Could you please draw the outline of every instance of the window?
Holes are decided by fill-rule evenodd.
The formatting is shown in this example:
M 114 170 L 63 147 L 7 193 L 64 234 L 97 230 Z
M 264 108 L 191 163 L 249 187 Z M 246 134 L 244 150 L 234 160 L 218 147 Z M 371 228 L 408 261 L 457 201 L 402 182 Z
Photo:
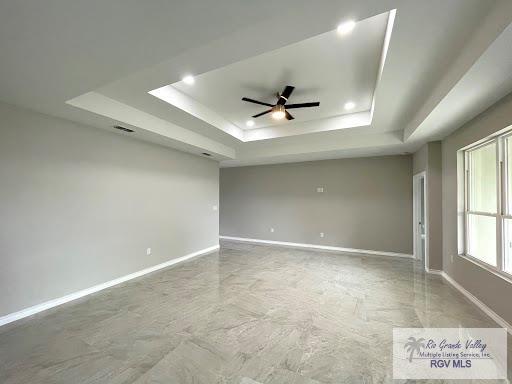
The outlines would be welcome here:
M 495 140 L 481 146 L 467 151 L 466 155 L 467 165 L 467 213 L 466 217 L 467 235 L 467 254 L 491 265 L 496 266 L 496 234 L 497 208 L 498 193 L 496 172 L 497 152 L 497 146 Z
M 504 250 L 503 270 L 512 275 L 512 136 L 509 135 L 503 138 L 504 166 L 505 168 L 503 185 L 505 186 L 504 190 L 505 200 L 505 212 L 503 220 L 503 224 L 504 232 L 503 236 L 505 245 Z
M 463 234 L 464 238 L 463 245 L 465 256 L 475 259 L 479 262 L 485 263 L 488 267 L 498 272 L 512 274 L 512 135 L 507 133 L 466 149 L 462 152 L 463 168 L 464 212 L 463 217 L 464 225 Z

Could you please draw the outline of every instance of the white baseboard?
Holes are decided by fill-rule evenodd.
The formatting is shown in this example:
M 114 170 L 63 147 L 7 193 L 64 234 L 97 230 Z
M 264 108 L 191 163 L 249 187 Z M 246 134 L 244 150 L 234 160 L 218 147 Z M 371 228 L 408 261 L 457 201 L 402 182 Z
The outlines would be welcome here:
M 108 288 L 130 280 L 173 265 L 190 259 L 199 256 L 210 253 L 219 249 L 219 245 L 215 245 L 184 256 L 141 270 L 101 284 L 75 292 L 65 296 L 44 302 L 7 315 L 0 317 L 0 326 L 10 323 L 60 305 Z
M 298 243 L 279 241 L 257 239 L 245 238 L 226 236 L 219 236 L 220 239 L 230 240 L 234 241 L 251 243 L 262 244 L 278 245 L 282 246 L 303 248 L 307 249 L 316 250 L 321 250 L 341 252 L 352 253 L 358 253 L 374 255 L 390 256 L 394 257 L 411 258 L 415 258 L 410 254 L 381 251 L 358 249 L 338 247 L 322 245 Z
M 0 326 L 7 324 L 77 299 L 133 279 L 193 258 L 210 253 L 219 249 L 219 245 L 215 245 L 198 251 L 133 273 L 74 293 L 58 298 L 0 317 Z M 221 239 L 252 243 L 269 244 L 303 248 L 354 253 L 363 253 L 377 255 L 411 258 L 414 256 L 408 254 L 346 248 L 318 245 L 286 242 L 256 239 L 243 238 L 224 236 L 220 236 Z M 447 274 L 443 271 L 428 269 L 428 273 L 442 276 L 450 284 L 465 296 L 498 324 L 505 329 L 512 335 L 512 326 L 476 297 L 464 288 Z
M 437 275 L 441 276 L 443 275 L 443 271 L 442 270 L 430 269 L 427 268 L 426 270 L 428 273 Z
M 512 335 L 512 325 L 510 324 L 486 305 L 480 300 L 468 291 L 450 276 L 446 272 L 437 270 L 427 270 L 427 272 L 432 274 L 441 275 L 444 279 L 461 293 L 474 304 L 478 307 L 488 316 L 493 320 L 500 326 L 506 329 L 508 333 Z

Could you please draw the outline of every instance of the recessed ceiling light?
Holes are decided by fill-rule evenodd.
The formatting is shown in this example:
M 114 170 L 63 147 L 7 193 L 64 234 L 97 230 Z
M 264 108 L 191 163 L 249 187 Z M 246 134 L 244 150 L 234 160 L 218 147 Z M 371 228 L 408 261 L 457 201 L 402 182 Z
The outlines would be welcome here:
M 272 113 L 271 115 L 273 119 L 279 120 L 283 119 L 285 116 L 285 107 L 282 105 L 278 105 L 280 104 L 276 105 L 272 108 Z
M 350 33 L 355 28 L 356 22 L 352 20 L 348 20 L 338 25 L 337 30 L 338 34 L 343 35 Z
M 253 127 L 255 123 L 254 122 L 253 120 L 250 120 L 246 121 L 246 126 L 251 127 Z
M 183 82 L 188 85 L 193 85 L 195 81 L 194 77 L 191 75 L 187 75 L 182 78 L 182 80 Z
M 344 104 L 344 109 L 347 110 L 351 110 L 355 108 L 355 103 L 350 101 Z

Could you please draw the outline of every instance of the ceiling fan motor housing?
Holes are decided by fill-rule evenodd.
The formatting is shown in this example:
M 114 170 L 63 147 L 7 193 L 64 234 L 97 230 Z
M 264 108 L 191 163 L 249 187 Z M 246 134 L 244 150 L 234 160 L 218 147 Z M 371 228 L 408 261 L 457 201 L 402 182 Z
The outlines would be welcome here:
M 255 118 L 271 113 L 271 115 L 274 119 L 278 120 L 282 119 L 286 117 L 287 120 L 293 120 L 294 118 L 286 109 L 292 109 L 312 107 L 318 107 L 320 104 L 320 102 L 311 102 L 295 104 L 289 104 L 285 106 L 287 102 L 295 87 L 287 85 L 281 94 L 277 93 L 278 100 L 274 105 L 269 103 L 256 100 L 244 97 L 241 99 L 244 101 L 270 107 L 271 108 L 267 110 L 252 116 L 254 118 Z

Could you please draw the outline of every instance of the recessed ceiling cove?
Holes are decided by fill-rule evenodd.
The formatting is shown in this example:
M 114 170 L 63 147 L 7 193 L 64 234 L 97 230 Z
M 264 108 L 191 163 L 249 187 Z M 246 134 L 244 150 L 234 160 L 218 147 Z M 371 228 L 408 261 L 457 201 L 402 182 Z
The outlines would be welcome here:
M 243 141 L 249 141 L 370 125 L 375 103 L 374 97 L 383 68 L 391 34 L 395 12 L 391 11 L 357 22 L 350 33 L 340 34 L 336 29 L 296 43 L 214 70 L 194 76 L 193 82 L 183 80 L 152 90 L 150 94 L 230 134 Z M 286 104 L 295 104 L 319 101 L 320 107 L 293 109 L 293 120 L 272 118 L 271 113 L 255 118 L 251 117 L 269 108 L 265 106 L 241 101 L 244 97 L 275 105 L 279 95 L 287 85 L 295 87 Z

